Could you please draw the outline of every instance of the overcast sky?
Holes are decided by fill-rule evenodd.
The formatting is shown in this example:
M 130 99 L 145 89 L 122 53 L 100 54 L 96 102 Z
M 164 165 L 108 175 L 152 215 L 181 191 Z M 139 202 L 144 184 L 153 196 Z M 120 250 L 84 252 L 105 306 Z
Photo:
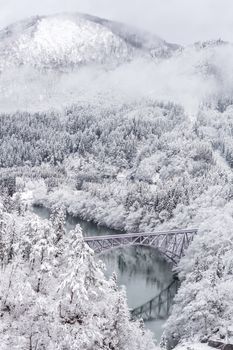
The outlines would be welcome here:
M 107 18 L 125 22 L 153 32 L 168 41 L 183 44 L 188 44 L 200 40 L 204 40 L 216 38 L 221 38 L 224 40 L 233 41 L 233 0 L 0 0 L 0 28 L 10 23 L 29 16 L 39 14 L 47 14 L 78 11 L 93 14 Z

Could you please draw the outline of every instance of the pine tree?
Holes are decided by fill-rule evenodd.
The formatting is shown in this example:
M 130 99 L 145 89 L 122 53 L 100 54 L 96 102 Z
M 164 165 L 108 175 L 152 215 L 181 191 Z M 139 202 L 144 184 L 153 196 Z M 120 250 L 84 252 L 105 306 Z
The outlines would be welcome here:
M 6 260 L 5 265 L 0 268 L 0 307 L 1 319 L 0 330 L 2 337 L 2 349 L 37 350 L 75 350 L 79 349 L 94 350 L 111 350 L 115 349 L 128 350 L 153 350 L 154 346 L 151 335 L 144 332 L 137 323 L 131 322 L 124 292 L 118 290 L 115 277 L 109 280 L 104 277 L 102 263 L 95 259 L 94 252 L 84 243 L 80 226 L 63 236 L 57 241 L 57 234 L 51 221 L 36 219 L 30 213 L 26 213 L 24 217 L 13 214 L 18 223 L 16 233 L 17 242 L 14 242 L 15 249 L 11 259 Z M 1 229 L 6 224 L 4 214 L 1 218 Z
M 58 206 L 56 205 L 51 208 L 50 220 L 56 233 L 56 243 L 58 243 L 61 239 L 65 233 L 65 227 L 66 211 L 64 207 L 65 206 Z

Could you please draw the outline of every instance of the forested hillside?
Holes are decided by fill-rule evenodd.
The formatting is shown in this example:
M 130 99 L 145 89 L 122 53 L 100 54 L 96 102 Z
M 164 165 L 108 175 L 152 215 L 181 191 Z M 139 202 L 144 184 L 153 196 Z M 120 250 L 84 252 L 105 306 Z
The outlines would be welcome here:
M 214 335 L 226 340 L 232 336 L 232 311 L 233 177 L 233 104 L 232 78 L 233 46 L 221 40 L 199 43 L 184 48 L 166 42 L 156 36 L 113 22 L 86 15 L 64 15 L 32 18 L 8 27 L 0 32 L 0 268 L 1 280 L 0 289 L 1 333 L 4 349 L 119 350 L 154 350 L 151 334 L 144 330 L 142 323 L 131 321 L 124 290 L 118 290 L 115 275 L 109 280 L 104 277 L 102 264 L 94 259 L 93 253 L 85 244 L 79 227 L 69 233 L 65 233 L 64 220 L 66 212 L 101 225 L 123 231 L 140 232 L 171 228 L 198 228 L 198 234 L 176 271 L 182 283 L 175 300 L 174 308 L 165 328 L 162 345 L 168 349 L 188 340 L 205 342 Z M 52 209 L 51 219 L 42 221 L 31 212 L 34 204 Z M 55 207 L 65 210 L 53 211 Z
M 35 203 L 50 207 L 57 202 L 65 206 L 70 213 L 101 224 L 127 231 L 153 230 L 161 224 L 172 227 L 199 225 L 196 215 L 197 211 L 208 205 L 209 209 L 217 199 L 228 201 L 232 199 L 232 174 L 231 170 L 233 153 L 231 138 L 232 132 L 231 112 L 232 108 L 229 101 L 218 101 L 216 108 L 209 109 L 205 106 L 199 110 L 196 120 L 192 124 L 189 117 L 181 107 L 172 103 L 160 103 L 149 100 L 142 100 L 132 104 L 104 107 L 92 105 L 77 105 L 58 113 L 18 113 L 1 115 L 1 168 L 19 167 L 17 171 L 27 177 L 29 169 L 37 169 L 37 177 L 45 178 L 35 190 Z M 190 213 L 188 208 L 196 206 L 195 210 Z M 48 164 L 44 174 L 44 163 Z M 14 149 L 17 144 L 17 153 Z

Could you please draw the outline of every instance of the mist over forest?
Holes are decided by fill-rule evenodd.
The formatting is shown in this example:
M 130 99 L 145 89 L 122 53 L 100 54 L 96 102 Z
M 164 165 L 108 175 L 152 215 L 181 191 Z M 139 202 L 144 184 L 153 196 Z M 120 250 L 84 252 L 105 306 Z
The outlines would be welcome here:
M 2 350 L 18 349 L 23 350 L 77 350 L 151 350 L 160 347 L 168 350 L 192 345 L 194 350 L 206 350 L 211 339 L 221 339 L 222 344 L 232 344 L 233 334 L 233 278 L 233 140 L 233 47 L 231 43 L 220 39 L 196 42 L 187 46 L 168 42 L 156 35 L 129 25 L 83 14 L 62 14 L 47 16 L 36 16 L 10 25 L 0 31 L 0 297 Z M 171 230 L 194 229 L 198 231 L 173 270 L 180 285 L 164 327 L 160 346 L 142 320 L 132 319 L 125 289 L 118 286 L 116 274 L 106 277 L 104 265 L 85 241 L 81 227 L 66 231 L 67 215 L 95 225 L 98 234 L 98 227 L 115 230 L 118 234 L 167 232 Z M 135 268 L 140 255 L 151 267 L 151 251 L 138 251 L 132 256 L 123 255 L 125 264 Z M 35 207 L 50 211 L 49 219 L 36 216 Z

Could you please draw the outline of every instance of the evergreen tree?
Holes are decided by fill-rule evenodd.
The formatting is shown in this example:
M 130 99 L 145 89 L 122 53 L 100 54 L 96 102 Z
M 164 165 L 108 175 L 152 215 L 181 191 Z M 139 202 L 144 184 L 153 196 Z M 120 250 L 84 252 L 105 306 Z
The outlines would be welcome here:
M 151 350 L 155 348 L 150 334 L 142 331 L 138 324 L 131 321 L 124 293 L 118 290 L 114 279 L 106 280 L 102 271 L 104 264 L 95 260 L 94 253 L 85 243 L 79 226 L 74 230 L 57 238 L 56 226 L 49 221 L 32 218 L 31 213 L 27 213 L 23 216 L 8 214 L 17 221 L 17 232 L 14 253 L 11 259 L 5 259 L 4 264 L 0 268 L 0 303 L 1 321 L 0 330 L 2 337 L 2 349 L 37 350 L 75 350 L 79 349 L 96 350 L 111 350 L 115 349 L 128 350 Z M 0 223 L 2 232 L 7 230 L 6 222 L 7 218 L 3 212 Z M 1 250 L 5 251 L 5 246 L 1 245 Z

